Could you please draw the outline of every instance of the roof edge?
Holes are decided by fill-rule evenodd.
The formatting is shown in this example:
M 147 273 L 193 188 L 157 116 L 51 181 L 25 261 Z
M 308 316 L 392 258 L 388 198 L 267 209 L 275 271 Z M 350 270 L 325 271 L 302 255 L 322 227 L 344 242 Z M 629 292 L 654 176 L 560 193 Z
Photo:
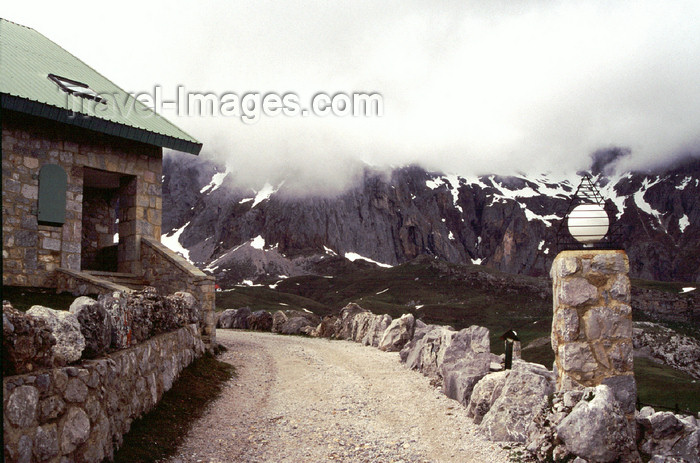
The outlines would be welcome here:
M 3 93 L 0 96 L 0 108 L 11 110 L 79 127 L 117 137 L 196 155 L 200 154 L 203 144 L 170 136 L 99 118 L 82 114 L 76 117 L 73 111 L 20 97 Z

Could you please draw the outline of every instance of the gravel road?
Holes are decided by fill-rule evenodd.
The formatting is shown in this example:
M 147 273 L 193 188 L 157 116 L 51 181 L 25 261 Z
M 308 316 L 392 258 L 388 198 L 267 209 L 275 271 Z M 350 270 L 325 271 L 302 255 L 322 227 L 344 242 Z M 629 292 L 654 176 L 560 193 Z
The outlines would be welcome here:
M 353 462 L 509 462 L 508 451 L 478 436 L 474 425 L 460 405 L 444 396 L 420 373 L 406 369 L 399 361 L 397 353 L 387 353 L 352 342 L 217 329 L 217 339 L 229 349 L 221 358 L 237 367 L 238 376 L 230 381 L 220 398 L 212 404 L 202 419 L 195 424 L 176 457 L 169 459 L 170 463 L 199 462 L 322 462 L 332 461 Z

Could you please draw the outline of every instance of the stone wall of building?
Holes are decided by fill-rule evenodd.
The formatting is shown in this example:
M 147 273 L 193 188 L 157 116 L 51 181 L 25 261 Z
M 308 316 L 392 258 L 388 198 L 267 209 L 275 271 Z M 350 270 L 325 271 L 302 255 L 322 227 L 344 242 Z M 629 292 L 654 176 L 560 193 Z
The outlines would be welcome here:
M 138 274 L 140 269 L 140 253 L 139 236 L 161 239 L 161 191 L 162 150 L 158 147 L 101 134 L 84 129 L 10 111 L 3 111 L 2 124 L 2 191 L 3 223 L 3 285 L 52 287 L 54 270 L 61 267 L 73 270 L 81 270 L 83 175 L 85 167 L 125 175 L 124 184 L 120 187 L 127 200 L 120 202 L 120 270 Z M 66 198 L 66 220 L 62 226 L 39 224 L 37 216 L 39 187 L 37 174 L 44 164 L 56 164 L 64 169 L 68 178 Z
M 610 386 L 626 413 L 634 413 L 636 402 L 636 388 L 633 369 L 632 317 L 630 281 L 628 277 L 629 261 L 624 251 L 610 250 L 564 251 L 555 258 L 552 267 L 554 309 L 551 340 L 555 356 L 555 371 L 557 375 L 557 390 L 563 391 L 606 384 Z
M 215 325 L 215 281 L 214 277 L 207 275 L 185 259 L 167 248 L 158 241 L 146 238 L 141 240 L 141 253 L 144 278 L 148 281 L 163 294 L 170 294 L 179 291 L 188 291 L 199 300 L 202 306 L 202 315 L 204 319 L 204 325 L 202 334 L 206 343 L 212 347 L 215 343 L 216 330 Z
M 150 410 L 171 386 L 181 371 L 205 351 L 196 325 L 190 325 L 176 331 L 157 336 L 135 347 L 119 351 L 100 359 L 85 361 L 78 365 L 37 371 L 30 374 L 5 377 L 3 383 L 4 458 L 8 462 L 44 461 L 57 463 L 67 461 L 96 462 L 111 459 L 122 442 L 122 436 L 129 431 L 132 422 Z

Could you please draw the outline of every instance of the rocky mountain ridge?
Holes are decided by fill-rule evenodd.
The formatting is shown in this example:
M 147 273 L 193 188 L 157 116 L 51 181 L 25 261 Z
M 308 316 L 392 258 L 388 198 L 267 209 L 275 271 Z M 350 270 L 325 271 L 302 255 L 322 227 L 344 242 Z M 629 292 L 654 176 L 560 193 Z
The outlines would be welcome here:
M 226 283 L 314 273 L 318 263 L 331 254 L 353 259 L 363 259 L 385 265 L 397 265 L 421 255 L 435 256 L 448 262 L 481 264 L 506 272 L 539 276 L 547 274 L 555 254 L 556 232 L 583 173 L 565 177 L 548 174 L 501 176 L 496 175 L 465 177 L 431 172 L 417 166 L 399 168 L 387 173 L 366 168 L 359 184 L 342 194 L 331 197 L 295 197 L 286 193 L 283 185 L 266 184 L 257 191 L 233 186 L 231 171 L 209 160 L 167 155 L 163 165 L 163 241 Z M 630 257 L 632 277 L 657 280 L 700 282 L 700 160 L 691 158 L 662 169 L 644 172 L 611 173 L 611 160 L 598 157 L 589 170 L 621 229 L 620 241 Z

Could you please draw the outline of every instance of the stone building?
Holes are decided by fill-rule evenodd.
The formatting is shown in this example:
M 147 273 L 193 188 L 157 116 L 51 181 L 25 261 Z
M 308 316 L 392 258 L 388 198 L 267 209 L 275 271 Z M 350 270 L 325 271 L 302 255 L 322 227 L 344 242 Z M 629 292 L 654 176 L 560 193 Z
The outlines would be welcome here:
M 129 290 L 148 284 L 164 292 L 187 290 L 197 296 L 210 313 L 214 307 L 213 280 L 182 258 L 161 245 L 161 173 L 163 148 L 197 155 L 203 145 L 61 47 L 33 29 L 0 19 L 0 83 L 2 138 L 3 285 L 57 288 L 79 294 L 95 294 L 112 290 Z

